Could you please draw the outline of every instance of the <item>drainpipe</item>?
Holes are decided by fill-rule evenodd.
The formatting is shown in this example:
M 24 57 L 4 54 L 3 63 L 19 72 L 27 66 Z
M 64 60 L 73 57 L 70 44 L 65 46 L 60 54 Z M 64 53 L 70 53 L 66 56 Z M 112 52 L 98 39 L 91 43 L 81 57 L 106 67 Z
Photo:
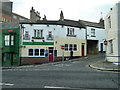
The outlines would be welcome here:
M 22 38 L 22 31 L 23 27 L 22 29 L 22 23 L 19 28 L 20 29 L 19 34 L 19 54 L 20 66 L 22 65 L 21 62 L 21 58 L 22 46 L 21 48 L 22 44 L 21 46 Z
M 86 57 L 87 55 L 87 28 L 85 26 L 86 36 Z

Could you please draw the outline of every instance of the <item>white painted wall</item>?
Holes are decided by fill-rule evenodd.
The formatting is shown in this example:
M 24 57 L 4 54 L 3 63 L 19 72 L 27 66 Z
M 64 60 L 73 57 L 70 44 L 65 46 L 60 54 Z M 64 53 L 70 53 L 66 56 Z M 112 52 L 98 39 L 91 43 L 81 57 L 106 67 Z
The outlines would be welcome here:
M 48 31 L 52 31 L 52 35 L 53 35 L 55 39 L 55 37 L 59 38 L 57 37 L 64 38 L 73 38 L 82 39 L 86 39 L 85 36 L 85 29 L 82 29 L 74 27 L 66 26 L 62 27 L 61 25 L 48 25 L 50 26 L 44 25 L 32 24 L 32 26 L 29 24 L 23 24 L 24 28 L 25 26 L 25 31 L 29 31 L 30 36 L 30 40 L 25 40 L 23 41 L 27 41 L 31 42 L 32 38 L 34 35 L 34 29 L 42 29 L 43 31 L 44 40 L 47 42 L 51 41 L 52 40 L 47 40 L 46 36 L 48 35 Z M 67 28 L 74 28 L 74 32 L 76 36 L 77 37 L 70 37 L 66 36 L 67 34 Z M 37 41 L 39 40 L 35 40 L 33 41 Z
M 63 26 L 63 27 L 60 25 L 49 25 L 49 26 L 41 24 L 31 24 L 33 25 L 27 24 L 23 24 L 21 25 L 25 27 L 24 32 L 25 35 L 25 31 L 28 31 L 30 36 L 30 40 L 24 40 L 21 42 L 32 42 L 32 37 L 34 37 L 34 29 L 38 29 L 43 30 L 43 35 L 45 42 L 54 42 L 54 45 L 51 47 L 55 47 L 55 50 L 56 48 L 58 52 L 58 56 L 61 56 L 63 51 L 61 49 L 61 45 L 70 44 L 77 44 L 77 51 L 74 51 L 74 56 L 80 56 L 82 55 L 81 52 L 82 54 L 81 49 L 82 43 L 85 43 L 85 57 L 86 55 L 86 33 L 85 29 L 75 28 L 77 27 Z M 42 45 L 43 46 L 39 45 L 38 46 L 36 45 L 26 45 L 26 48 L 22 48 L 21 53 L 22 51 L 22 55 L 20 56 L 25 57 L 29 56 L 28 55 L 28 49 L 33 48 L 41 48 L 45 49 L 50 46 Z M 76 35 L 76 37 L 73 37 L 67 36 L 67 28 L 74 28 L 74 35 Z M 47 40 L 46 36 L 48 35 L 48 31 L 52 31 L 52 36 L 53 34 L 54 38 L 53 40 Z M 36 42 L 41 42 L 43 41 L 39 39 L 37 40 L 38 39 L 33 39 L 35 43 Z M 65 56 L 70 56 L 69 54 L 71 53 L 69 52 L 65 52 L 64 56 L 65 54 Z M 56 42 L 57 40 L 57 44 Z
M 106 39 L 108 42 L 106 54 L 106 55 L 111 57 L 107 57 L 107 60 L 111 62 L 115 62 L 114 63 L 119 61 L 120 63 L 120 58 L 117 56 L 120 56 L 120 45 L 119 47 L 120 39 L 119 41 L 120 35 L 120 24 L 119 26 L 120 22 L 120 3 L 117 3 L 112 9 L 111 11 L 110 9 L 110 11 L 105 18 L 105 25 L 106 35 Z M 113 52 L 111 55 L 109 48 L 110 50 L 109 41 L 112 40 L 113 40 Z M 111 27 L 110 29 L 108 25 L 109 25 L 108 17 L 111 17 Z
M 98 40 L 98 51 L 102 51 L 101 50 L 100 44 L 103 43 L 103 51 L 106 51 L 105 44 L 104 46 L 105 36 L 105 29 L 100 28 L 92 27 L 87 26 L 87 36 L 88 34 L 87 39 L 90 40 Z M 95 37 L 91 37 L 91 29 L 95 29 Z

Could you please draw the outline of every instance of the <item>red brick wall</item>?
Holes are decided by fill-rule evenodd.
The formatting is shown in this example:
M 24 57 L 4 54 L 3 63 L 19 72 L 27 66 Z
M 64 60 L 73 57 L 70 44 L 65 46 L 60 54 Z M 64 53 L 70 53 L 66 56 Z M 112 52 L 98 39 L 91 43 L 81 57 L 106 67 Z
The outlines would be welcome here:
M 35 64 L 48 63 L 49 63 L 49 61 L 48 57 L 21 57 L 21 65 L 24 65 Z M 54 62 L 62 61 L 62 57 L 54 57 Z M 65 61 L 66 59 L 67 58 L 69 59 L 71 57 L 67 56 L 69 57 L 65 57 L 64 58 Z M 75 58 L 79 58 L 79 56 L 75 56 L 77 57 L 73 57 Z
M 31 64 L 35 64 L 48 63 L 48 57 L 22 57 L 21 60 L 21 65 Z

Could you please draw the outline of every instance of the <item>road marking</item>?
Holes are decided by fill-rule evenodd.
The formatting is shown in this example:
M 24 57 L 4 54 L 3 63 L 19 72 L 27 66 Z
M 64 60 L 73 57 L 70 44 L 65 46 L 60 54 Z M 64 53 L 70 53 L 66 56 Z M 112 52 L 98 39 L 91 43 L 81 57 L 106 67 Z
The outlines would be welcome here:
M 15 84 L 5 83 L 0 83 L 1 87 L 2 85 L 9 86 L 13 86 Z
M 74 63 L 78 63 L 76 62 L 71 62 Z
M 44 86 L 44 88 L 63 88 L 61 89 L 66 88 L 68 87 L 61 87 L 49 86 Z

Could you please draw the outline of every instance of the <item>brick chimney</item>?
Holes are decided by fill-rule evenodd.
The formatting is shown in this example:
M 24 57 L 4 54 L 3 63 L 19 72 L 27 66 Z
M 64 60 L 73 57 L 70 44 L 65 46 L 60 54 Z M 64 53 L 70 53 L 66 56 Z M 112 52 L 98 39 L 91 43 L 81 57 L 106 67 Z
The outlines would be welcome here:
M 62 10 L 60 14 L 60 19 L 58 20 L 63 21 L 64 21 L 64 17 L 63 12 Z
M 103 18 L 100 18 L 99 23 L 103 25 L 104 25 L 104 21 Z
M 35 21 L 40 20 L 41 16 L 40 18 L 40 14 L 37 10 L 37 12 L 34 11 L 36 10 L 32 7 L 30 11 L 30 21 L 33 22 L 37 22 Z

